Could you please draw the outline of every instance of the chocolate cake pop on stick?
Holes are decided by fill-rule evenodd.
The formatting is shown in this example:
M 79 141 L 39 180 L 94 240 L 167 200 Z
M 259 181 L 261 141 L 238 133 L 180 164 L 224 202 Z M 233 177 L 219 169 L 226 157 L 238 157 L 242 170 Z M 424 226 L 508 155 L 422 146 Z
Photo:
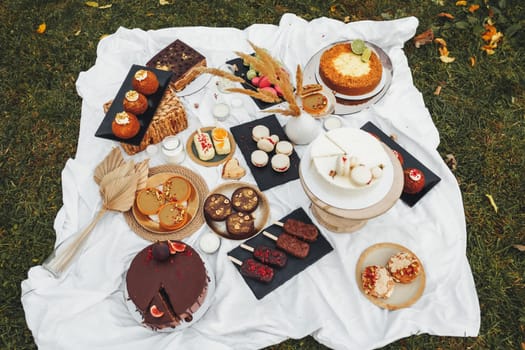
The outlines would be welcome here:
M 274 274 L 274 270 L 270 267 L 255 260 L 250 258 L 243 261 L 231 256 L 227 257 L 234 263 L 240 266 L 240 271 L 243 276 L 265 283 L 269 283 L 272 281 Z
M 307 257 L 309 253 L 310 245 L 307 243 L 298 239 L 295 237 L 287 233 L 283 233 L 278 237 L 266 231 L 263 231 L 263 235 L 275 241 L 278 248 L 288 253 L 297 258 L 303 259 L 303 258 Z
M 287 258 L 286 254 L 281 251 L 262 245 L 257 246 L 254 248 L 248 245 L 243 243 L 240 247 L 253 253 L 253 256 L 262 263 L 281 268 L 285 266 L 287 262 Z
M 317 239 L 319 232 L 316 226 L 312 224 L 308 224 L 296 219 L 289 218 L 283 223 L 279 221 L 275 223 L 283 228 L 285 232 L 298 238 L 308 242 L 313 242 Z

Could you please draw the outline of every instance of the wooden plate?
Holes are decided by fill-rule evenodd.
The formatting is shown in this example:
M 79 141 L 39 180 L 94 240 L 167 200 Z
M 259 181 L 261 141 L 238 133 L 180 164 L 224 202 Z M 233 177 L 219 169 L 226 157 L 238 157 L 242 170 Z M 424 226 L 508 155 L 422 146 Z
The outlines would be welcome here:
M 236 148 L 236 144 L 232 135 L 228 130 L 228 136 L 230 143 L 231 149 L 229 153 L 224 155 L 215 155 L 212 159 L 208 161 L 204 161 L 199 158 L 197 150 L 193 141 L 194 136 L 198 133 L 196 129 L 190 136 L 187 141 L 186 149 L 191 159 L 197 163 L 204 166 L 210 167 L 219 165 L 225 162 L 230 159 L 233 155 Z M 205 132 L 209 134 L 211 139 L 211 132 L 215 127 L 212 126 L 200 128 L 201 132 Z
M 185 202 L 184 206 L 186 207 L 189 219 L 185 225 L 175 230 L 167 230 L 161 227 L 160 227 L 157 216 L 151 215 L 145 215 L 140 212 L 135 201 L 132 210 L 133 215 L 140 226 L 149 231 L 163 234 L 176 232 L 184 228 L 191 222 L 198 212 L 199 208 L 199 195 L 191 181 L 187 177 L 174 173 L 164 172 L 153 175 L 147 179 L 146 187 L 156 187 L 162 190 L 162 184 L 171 177 L 180 177 L 189 182 L 191 186 L 191 191 L 190 198 Z
M 408 307 L 415 303 L 421 296 L 425 288 L 426 277 L 424 269 L 418 257 L 407 248 L 399 244 L 386 242 L 387 243 L 379 243 L 371 246 L 364 251 L 359 258 L 356 267 L 356 277 L 357 283 L 363 295 L 376 305 L 382 308 L 390 310 L 394 310 Z M 389 258 L 399 252 L 407 252 L 413 254 L 418 260 L 421 266 L 421 270 L 419 275 L 413 282 L 406 284 L 396 283 L 392 295 L 386 299 L 377 298 L 369 295 L 364 292 L 361 280 L 361 275 L 366 266 L 373 265 L 385 266 Z
M 225 221 L 215 221 L 208 218 L 204 215 L 207 224 L 214 232 L 223 237 L 235 240 L 243 240 L 251 237 L 263 230 L 268 220 L 270 211 L 268 201 L 265 195 L 257 188 L 250 184 L 236 181 L 225 183 L 210 191 L 208 196 L 214 193 L 222 194 L 229 198 L 230 198 L 234 191 L 241 187 L 249 187 L 255 191 L 258 195 L 260 200 L 257 209 L 251 214 L 255 219 L 255 228 L 254 232 L 249 234 L 235 235 L 230 234 L 226 229 L 226 225 Z

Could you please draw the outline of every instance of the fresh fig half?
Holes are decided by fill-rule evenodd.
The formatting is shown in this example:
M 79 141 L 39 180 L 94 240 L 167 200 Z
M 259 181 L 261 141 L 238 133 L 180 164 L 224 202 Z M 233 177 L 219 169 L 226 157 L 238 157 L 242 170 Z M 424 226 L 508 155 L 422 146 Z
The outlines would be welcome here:
M 149 310 L 151 315 L 155 318 L 159 318 L 163 316 L 164 314 L 164 312 L 158 309 L 159 308 L 155 305 L 152 305 Z

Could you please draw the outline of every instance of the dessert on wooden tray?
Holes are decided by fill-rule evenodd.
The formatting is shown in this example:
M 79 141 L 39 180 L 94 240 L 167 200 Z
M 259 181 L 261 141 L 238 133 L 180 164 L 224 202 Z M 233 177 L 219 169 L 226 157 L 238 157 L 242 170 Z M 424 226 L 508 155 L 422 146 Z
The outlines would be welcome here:
M 224 163 L 232 158 L 236 146 L 232 136 L 228 130 L 220 126 L 198 128 L 189 138 L 187 144 L 187 149 L 190 156 L 197 163 L 204 166 L 215 166 Z
M 196 213 L 199 200 L 193 185 L 186 177 L 172 173 L 160 173 L 148 178 L 146 188 L 137 192 L 133 209 L 133 214 L 141 226 L 151 231 L 159 233 L 173 232 L 186 226 L 192 219 Z
M 132 261 L 126 276 L 127 295 L 143 318 L 143 324 L 153 329 L 175 328 L 186 322 L 191 322 L 195 314 L 203 304 L 207 296 L 209 278 L 203 261 L 197 252 L 191 246 L 179 241 L 161 241 L 148 246 L 138 253 Z
M 269 210 L 265 197 L 258 189 L 247 183 L 229 182 L 222 185 L 211 191 L 204 202 L 203 212 L 207 223 L 214 232 L 227 238 L 234 239 L 244 239 L 252 236 L 261 230 L 268 218 Z
M 369 93 L 375 89 L 379 84 L 381 80 L 383 71 L 381 60 L 362 40 L 357 39 L 349 43 L 339 43 L 334 45 L 323 52 L 320 58 L 319 71 L 319 76 L 324 84 L 335 92 L 351 96 Z

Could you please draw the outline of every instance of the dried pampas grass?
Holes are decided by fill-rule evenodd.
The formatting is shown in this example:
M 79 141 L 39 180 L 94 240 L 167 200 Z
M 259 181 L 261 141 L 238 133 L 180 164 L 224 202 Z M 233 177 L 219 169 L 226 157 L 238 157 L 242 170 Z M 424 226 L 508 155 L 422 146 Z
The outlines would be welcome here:
M 281 63 L 271 56 L 267 50 L 257 46 L 249 41 L 250 46 L 254 49 L 255 55 L 252 55 L 236 51 L 235 54 L 241 58 L 262 75 L 266 76 L 271 84 L 279 86 L 282 92 L 283 99 L 288 103 L 288 109 L 276 109 L 268 111 L 278 113 L 289 116 L 299 116 L 301 111 L 296 101 L 293 84 L 291 82 L 289 73 L 285 70 Z M 280 97 L 264 89 L 258 89 L 255 91 L 251 89 L 239 88 L 229 88 L 227 91 L 245 94 L 252 97 L 268 103 L 277 103 L 282 101 Z M 228 79 L 232 81 L 244 83 L 245 80 L 235 75 L 218 69 L 208 68 L 196 68 L 196 71 L 200 74 L 208 73 Z M 301 74 L 301 85 L 297 85 L 302 87 L 302 71 Z

